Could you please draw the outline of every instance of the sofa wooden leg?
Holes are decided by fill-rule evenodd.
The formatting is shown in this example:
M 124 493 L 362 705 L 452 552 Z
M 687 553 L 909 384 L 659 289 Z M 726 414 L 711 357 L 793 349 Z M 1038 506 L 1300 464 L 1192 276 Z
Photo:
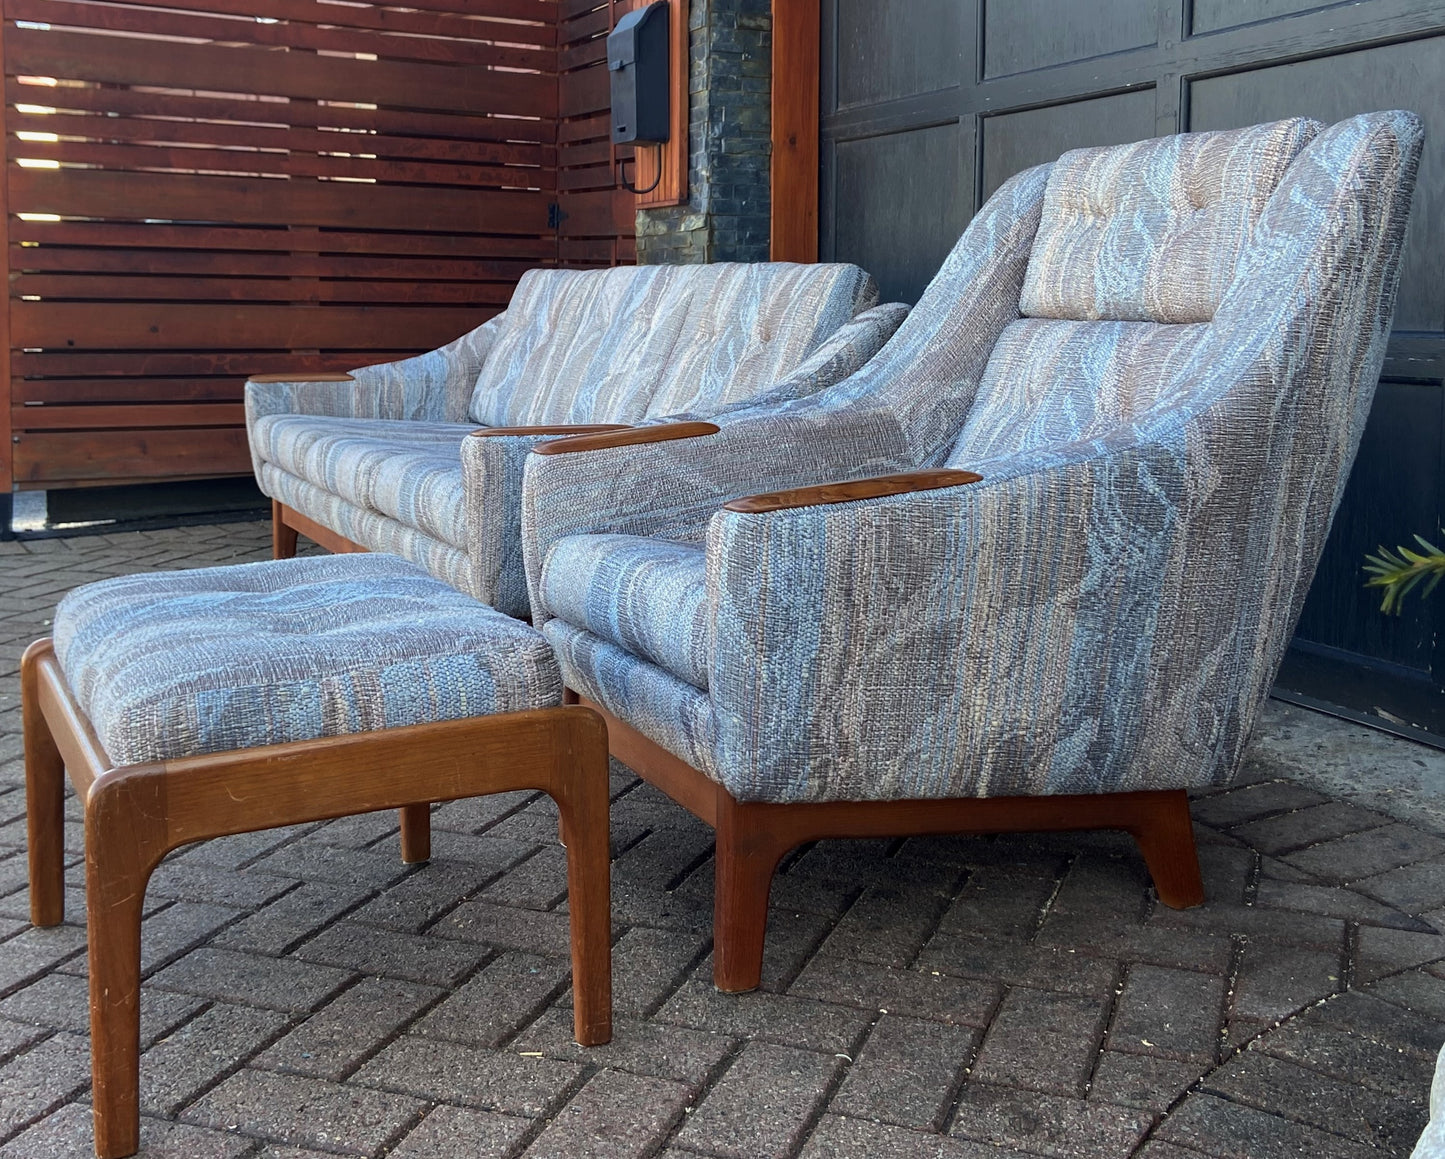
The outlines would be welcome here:
M 1138 846 L 1152 877 L 1159 900 L 1171 908 L 1180 909 L 1200 905 L 1205 899 L 1187 794 L 1183 789 L 1146 794 L 1148 802 L 1139 809 L 1139 819 L 1128 827 Z
M 30 908 L 31 922 L 37 926 L 54 926 L 64 919 L 64 763 L 42 711 L 38 691 L 38 649 L 29 649 L 22 662 L 22 709 L 25 774 Z M 51 654 L 48 645 L 43 651 L 45 655 Z
M 551 793 L 558 806 L 562 838 L 566 848 L 571 949 L 574 986 L 574 1039 L 583 1046 L 606 1044 L 612 1037 L 610 867 L 609 790 L 605 724 L 596 716 L 578 714 L 572 721 L 574 735 L 570 744 L 559 745 Z
M 728 794 L 719 792 L 716 830 L 714 942 L 714 982 L 721 992 L 741 992 L 755 989 L 760 985 L 771 881 L 781 856 L 798 841 L 779 838 L 768 824 L 769 806 L 737 802 Z
M 86 876 L 95 1153 L 101 1159 L 117 1159 L 134 1154 L 139 1146 L 139 1083 L 141 923 L 145 891 L 151 872 L 163 852 L 163 795 L 149 794 L 147 808 L 136 808 L 137 798 L 124 783 L 94 787 L 86 808 Z
M 288 559 L 296 556 L 298 533 L 296 529 L 286 523 L 284 516 L 286 508 L 279 500 L 272 499 L 272 529 L 273 559 Z
M 405 864 L 428 862 L 431 857 L 430 805 L 425 803 L 403 805 L 399 810 L 401 857 Z

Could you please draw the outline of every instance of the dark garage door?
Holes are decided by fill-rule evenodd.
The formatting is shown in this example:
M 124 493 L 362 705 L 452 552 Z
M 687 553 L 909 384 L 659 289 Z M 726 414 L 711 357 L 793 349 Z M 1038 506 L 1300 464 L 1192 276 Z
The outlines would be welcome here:
M 1405 106 L 1422 114 L 1428 130 L 1390 353 L 1360 454 L 1280 682 L 1281 690 L 1445 735 L 1445 659 L 1436 643 L 1445 589 L 1431 603 L 1413 599 L 1399 618 L 1381 616 L 1376 595 L 1362 588 L 1361 561 L 1368 551 L 1436 533 L 1442 517 L 1442 375 L 1445 371 L 1445 1 L 1376 0 L 1324 6 L 1295 0 L 824 0 L 821 252 L 825 260 L 851 260 L 875 272 L 886 296 L 914 301 L 979 205 L 1010 175 L 1074 147 L 1119 143 L 1177 131 L 1225 128 L 1301 114 L 1329 121 L 1370 109 Z

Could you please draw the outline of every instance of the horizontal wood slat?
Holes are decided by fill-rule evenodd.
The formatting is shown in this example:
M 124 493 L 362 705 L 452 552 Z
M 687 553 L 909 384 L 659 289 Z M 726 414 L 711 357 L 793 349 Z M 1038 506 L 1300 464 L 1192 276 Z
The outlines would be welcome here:
M 138 220 L 164 218 L 171 221 L 269 224 L 280 220 L 289 224 L 381 229 L 424 226 L 435 232 L 541 234 L 547 230 L 547 198 L 538 192 L 474 191 L 201 175 L 172 175 L 85 169 L 56 170 L 12 168 L 8 177 L 13 211 Z
M 212 477 L 250 472 L 250 460 L 243 426 L 141 430 L 17 433 L 13 445 L 15 482 L 55 486 L 109 480 Z
M 0 198 L 8 198 L 9 359 L 0 376 L 0 425 L 13 433 L 0 450 L 0 470 L 18 487 L 64 487 L 249 473 L 241 401 L 247 375 L 346 370 L 431 349 L 480 324 L 504 307 L 520 274 L 538 265 L 604 266 L 634 259 L 632 200 L 615 187 L 602 53 L 613 5 L 586 0 L 411 0 L 397 7 L 300 0 L 0 0 L 6 155 Z
M 374 54 L 386 58 L 507 67 L 553 72 L 556 57 L 544 35 L 537 35 L 537 44 L 506 44 L 434 34 L 440 22 L 434 14 L 414 14 L 421 19 L 379 22 L 377 28 L 336 27 L 334 6 L 317 4 L 304 6 L 310 19 L 321 23 L 309 26 L 294 16 L 284 17 L 285 23 L 258 23 L 255 16 L 277 18 L 265 9 L 283 11 L 297 6 L 232 1 L 220 6 L 216 0 L 202 0 L 194 6 L 170 3 L 141 10 L 56 0 L 8 0 L 7 9 L 13 19 L 48 23 L 53 28 L 86 28 L 227 42 L 240 41 L 253 46 Z M 480 32 L 477 21 L 452 18 L 444 26 L 473 38 Z M 503 26 L 491 25 L 486 35 L 508 35 Z M 537 26 L 524 32 L 541 33 L 546 26 Z M 168 14 L 159 8 L 180 9 Z
M 52 405 L 15 407 L 12 413 L 12 426 L 15 431 L 41 430 L 106 429 L 239 425 L 244 424 L 244 406 L 239 403 L 202 403 L 191 404 L 119 405 Z
M 479 311 L 447 307 L 424 309 L 371 306 L 298 307 L 167 304 L 163 310 L 148 304 L 110 303 L 11 302 L 12 341 L 19 347 L 86 349 L 200 348 L 212 347 L 288 349 L 331 348 L 364 349 L 374 347 L 393 349 L 405 343 L 431 349 L 473 328 L 484 315 Z
M 314 100 L 339 100 L 426 109 L 547 118 L 557 114 L 557 92 L 550 75 L 479 68 L 454 68 L 426 63 L 351 59 L 273 49 L 196 44 L 74 32 L 18 28 L 6 32 L 5 66 L 7 74 L 52 77 L 64 80 L 150 86 Z
M 555 121 L 366 107 L 289 100 L 282 98 L 260 99 L 212 93 L 196 95 L 189 91 L 61 87 L 22 83 L 12 77 L 7 83 L 7 100 L 27 108 L 88 111 L 119 116 L 161 117 L 263 125 L 274 127 L 305 127 L 354 132 L 502 142 L 549 142 L 556 139 Z M 18 129 L 44 129 L 47 113 L 11 109 Z
M 49 404 L 106 404 L 132 406 L 136 404 L 206 402 L 239 402 L 243 399 L 244 381 L 237 376 L 218 379 L 197 379 L 118 377 L 111 379 L 57 379 L 16 382 L 13 401 L 21 410 L 28 404 L 47 404 L 40 409 L 48 409 Z
M 296 252 L 298 235 L 284 227 L 222 227 L 200 224 L 116 223 L 81 221 L 15 221 L 10 222 L 11 243 L 45 245 L 52 254 L 72 252 L 59 247 L 77 247 L 99 256 L 128 251 L 141 255 L 158 249 L 215 251 Z M 553 252 L 554 239 L 548 236 L 507 238 L 494 235 L 475 237 L 457 234 L 411 234 L 321 229 L 315 236 L 316 253 L 330 255 L 398 257 L 428 256 L 479 259 L 513 260 L 524 263 L 523 269 L 546 262 Z M 112 268 L 82 265 L 67 268 Z

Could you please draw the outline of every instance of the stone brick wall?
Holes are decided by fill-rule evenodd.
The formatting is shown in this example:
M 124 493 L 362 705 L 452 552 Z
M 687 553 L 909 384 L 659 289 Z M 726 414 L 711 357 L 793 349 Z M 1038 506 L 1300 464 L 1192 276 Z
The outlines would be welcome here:
M 685 205 L 637 212 L 637 244 L 639 264 L 763 261 L 768 259 L 770 199 L 771 0 L 692 0 L 690 14 L 689 202 Z

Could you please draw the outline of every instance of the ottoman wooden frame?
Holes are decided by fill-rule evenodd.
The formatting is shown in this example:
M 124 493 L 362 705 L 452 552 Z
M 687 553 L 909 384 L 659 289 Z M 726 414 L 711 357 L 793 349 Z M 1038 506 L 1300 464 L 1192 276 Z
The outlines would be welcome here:
M 568 859 L 575 1038 L 583 1045 L 605 1044 L 611 1036 L 609 807 L 606 727 L 597 713 L 576 704 L 114 767 L 66 682 L 48 638 L 29 647 L 21 662 L 31 918 L 35 926 L 54 926 L 64 918 L 63 797 L 67 770 L 84 807 L 95 1152 L 103 1159 L 132 1155 L 139 1147 L 139 1016 L 141 916 L 149 874 L 169 851 L 199 840 L 389 808 L 400 809 L 402 860 L 423 862 L 430 854 L 429 803 L 506 791 L 544 790 L 557 801 Z

